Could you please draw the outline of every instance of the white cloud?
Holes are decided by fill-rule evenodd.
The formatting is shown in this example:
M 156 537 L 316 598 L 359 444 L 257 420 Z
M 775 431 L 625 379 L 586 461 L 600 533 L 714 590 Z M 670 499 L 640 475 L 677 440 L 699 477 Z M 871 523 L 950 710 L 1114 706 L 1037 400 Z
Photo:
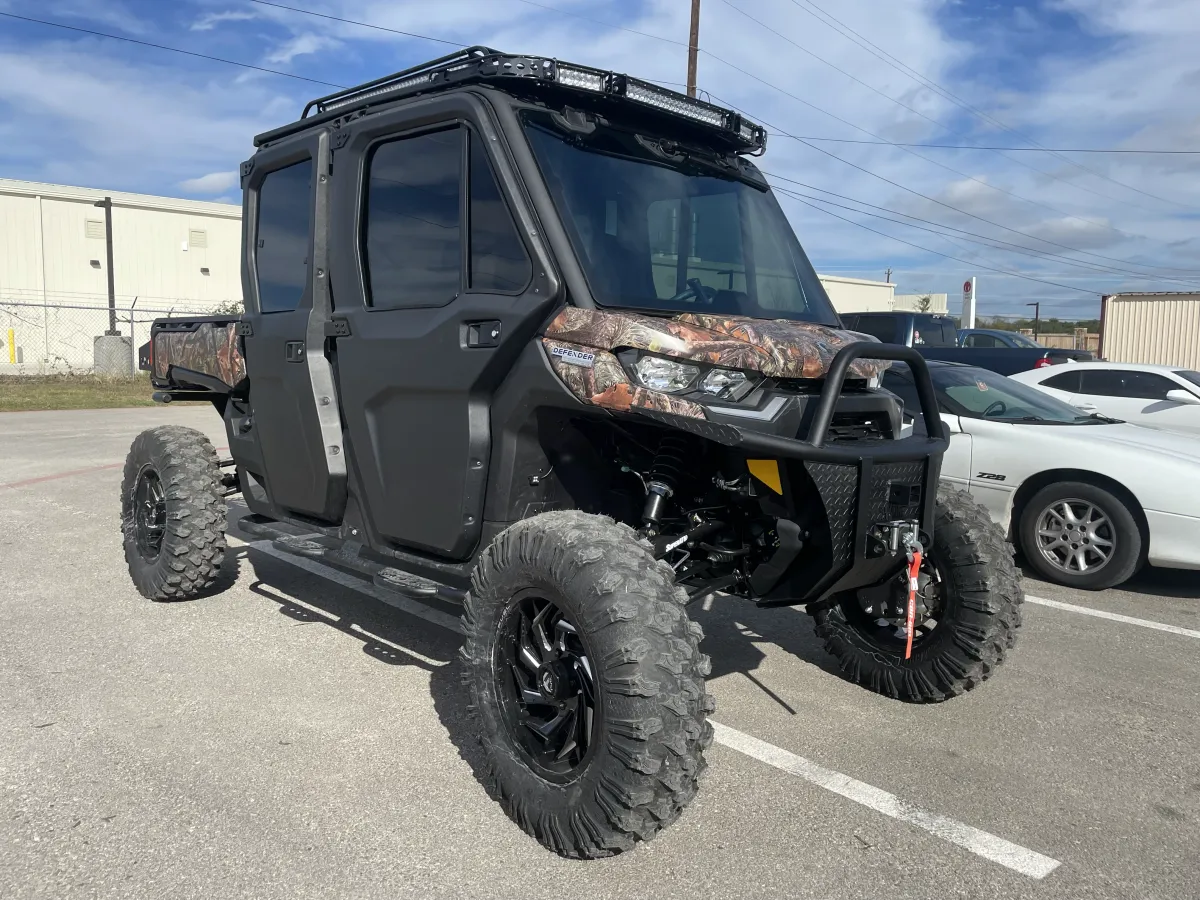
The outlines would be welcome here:
M 323 50 L 337 46 L 339 42 L 335 39 L 322 35 L 307 32 L 295 36 L 277 47 L 264 58 L 267 63 L 278 65 L 285 65 L 291 63 L 296 57 L 315 54 Z
M 228 22 L 250 21 L 258 18 L 257 14 L 248 10 L 229 10 L 225 11 L 205 14 L 195 21 L 189 28 L 193 31 L 209 31 L 214 29 L 217 25 Z
M 208 174 L 194 178 L 184 180 L 179 183 L 179 187 L 190 193 L 201 194 L 220 194 L 229 190 L 238 183 L 238 173 L 234 171 L 223 171 Z

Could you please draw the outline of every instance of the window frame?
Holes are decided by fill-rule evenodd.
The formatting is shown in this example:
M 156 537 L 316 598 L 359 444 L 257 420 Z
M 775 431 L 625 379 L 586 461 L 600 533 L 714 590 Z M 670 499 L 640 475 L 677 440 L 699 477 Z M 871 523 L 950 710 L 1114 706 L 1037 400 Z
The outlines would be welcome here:
M 464 186 L 467 176 L 468 155 L 466 151 L 465 122 L 455 119 L 387 133 L 374 139 L 362 150 L 362 162 L 359 185 L 360 200 L 357 215 L 355 242 L 357 260 L 361 275 L 364 308 L 369 312 L 387 312 L 412 309 L 441 309 L 454 303 L 465 292 L 468 243 L 463 234 L 466 217 Z M 444 302 L 411 304 L 379 307 L 374 304 L 369 259 L 367 248 L 370 200 L 371 169 L 376 153 L 384 146 L 437 133 L 459 131 L 460 157 L 458 170 L 459 262 L 458 290 Z
M 521 296 L 528 292 L 534 281 L 536 256 L 523 233 L 511 199 L 506 190 L 484 136 L 474 123 L 461 117 L 403 128 L 373 137 L 361 150 L 362 161 L 359 182 L 361 200 L 357 211 L 355 249 L 360 276 L 364 308 L 369 312 L 387 312 L 409 309 L 440 309 L 451 305 L 465 294 L 508 296 Z M 374 305 L 372 298 L 369 258 L 366 252 L 367 229 L 370 197 L 371 167 L 375 155 L 382 146 L 441 132 L 459 131 L 460 141 L 459 188 L 458 202 L 459 220 L 459 288 L 452 298 L 443 303 L 427 303 L 381 307 Z M 497 192 L 504 204 L 515 235 L 529 263 L 529 277 L 520 288 L 506 291 L 471 286 L 472 213 L 471 208 L 471 167 L 473 143 L 477 143 Z
M 243 240 L 246 263 L 243 273 L 243 299 L 248 314 L 269 316 L 313 309 L 313 268 L 318 229 L 323 226 L 318 221 L 316 205 L 318 168 L 321 155 L 318 135 L 306 135 L 265 152 L 261 151 L 247 163 L 243 163 Z M 258 250 L 262 186 L 270 175 L 307 160 L 311 168 L 310 190 L 308 200 L 309 218 L 306 275 L 301 295 L 295 307 L 287 310 L 263 311 L 259 287 L 260 280 Z
M 1139 400 L 1151 402 L 1162 402 L 1166 400 L 1165 394 L 1171 390 L 1179 388 L 1178 384 L 1166 376 L 1155 372 L 1146 372 L 1134 369 L 1123 369 L 1106 368 L 1102 369 L 1091 369 L 1081 372 L 1081 381 L 1078 393 L 1083 396 L 1089 396 L 1106 397 L 1124 400 Z M 1085 389 L 1087 375 L 1098 375 L 1102 374 L 1115 375 L 1122 377 L 1146 377 L 1159 380 L 1169 385 L 1163 395 L 1158 397 L 1149 397 L 1123 393 L 1096 393 Z
M 465 230 L 463 271 L 464 293 L 506 296 L 521 296 L 528 291 L 534 278 L 534 256 L 522 233 L 511 201 L 504 189 L 500 176 L 483 135 L 469 122 L 463 122 L 465 148 L 463 174 L 465 188 L 461 198 L 465 207 Z M 474 217 L 472 213 L 472 188 L 471 169 L 475 145 L 479 148 L 496 191 L 504 205 L 508 221 L 529 265 L 529 273 L 526 281 L 517 289 L 510 290 L 482 289 L 473 286 L 472 251 Z

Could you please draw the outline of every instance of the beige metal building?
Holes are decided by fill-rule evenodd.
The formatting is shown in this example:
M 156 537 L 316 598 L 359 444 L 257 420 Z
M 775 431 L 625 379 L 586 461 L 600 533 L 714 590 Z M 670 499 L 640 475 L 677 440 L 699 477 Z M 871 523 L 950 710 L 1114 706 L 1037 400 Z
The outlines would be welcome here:
M 108 329 L 105 210 L 93 204 L 109 195 L 112 199 L 115 288 L 119 330 L 136 341 L 145 339 L 144 320 L 170 310 L 202 312 L 241 298 L 240 266 L 241 208 L 235 205 L 0 179 L 0 352 L 0 371 L 58 369 L 91 366 L 92 339 Z
M 1099 355 L 1111 361 L 1171 365 L 1200 371 L 1200 293 L 1182 292 L 1157 292 L 1153 293 L 1123 293 L 1102 297 Z
M 820 280 L 824 286 L 836 310 L 840 313 L 890 311 L 893 307 L 893 302 L 895 285 L 891 283 L 852 278 L 840 276 L 818 275 Z
M 948 295 L 944 293 L 928 293 L 924 294 L 898 294 L 894 296 L 893 310 L 912 312 L 926 312 L 938 314 L 948 314 Z M 928 306 L 922 310 L 922 304 L 925 298 L 928 298 Z

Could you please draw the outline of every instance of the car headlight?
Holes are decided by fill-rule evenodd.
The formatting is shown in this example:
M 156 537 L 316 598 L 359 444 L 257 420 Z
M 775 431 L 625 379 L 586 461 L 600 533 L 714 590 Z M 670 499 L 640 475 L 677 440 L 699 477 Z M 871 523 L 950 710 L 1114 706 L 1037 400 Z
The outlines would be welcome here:
M 753 381 L 742 371 L 728 369 L 714 368 L 702 379 L 699 385 L 700 390 L 717 398 L 735 401 L 745 396 L 753 387 Z
M 641 384 L 652 390 L 669 393 L 681 392 L 691 386 L 699 374 L 700 368 L 695 365 L 655 356 L 642 356 L 633 367 Z

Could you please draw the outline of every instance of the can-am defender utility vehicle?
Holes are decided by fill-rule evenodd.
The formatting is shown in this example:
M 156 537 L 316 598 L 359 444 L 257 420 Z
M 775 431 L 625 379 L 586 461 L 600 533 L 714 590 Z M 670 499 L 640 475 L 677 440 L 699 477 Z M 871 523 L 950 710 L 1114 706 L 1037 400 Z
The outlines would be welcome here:
M 688 602 L 722 592 L 765 606 L 804 606 L 849 679 L 904 701 L 944 701 L 986 680 L 1013 644 L 1022 594 L 1005 539 L 964 493 L 936 493 L 945 436 L 923 358 L 845 331 L 760 171 L 747 159 L 764 151 L 765 130 L 735 113 L 614 72 L 475 48 L 309 103 L 298 122 L 261 135 L 241 172 L 244 195 L 244 316 L 157 321 L 143 356 L 159 399 L 210 398 L 226 421 L 231 460 L 222 462 L 201 434 L 170 426 L 141 434 L 130 452 L 122 494 L 126 556 L 136 586 L 151 599 L 188 598 L 212 585 L 224 552 L 225 495 L 239 490 L 251 512 L 239 525 L 287 550 L 361 573 L 397 593 L 462 600 L 464 679 L 485 750 L 492 792 L 517 823 L 549 848 L 573 858 L 613 855 L 673 822 L 692 798 L 713 733 L 700 628 L 689 619 Z M 905 361 L 916 376 L 925 432 L 903 437 L 899 400 L 877 386 L 888 361 Z

